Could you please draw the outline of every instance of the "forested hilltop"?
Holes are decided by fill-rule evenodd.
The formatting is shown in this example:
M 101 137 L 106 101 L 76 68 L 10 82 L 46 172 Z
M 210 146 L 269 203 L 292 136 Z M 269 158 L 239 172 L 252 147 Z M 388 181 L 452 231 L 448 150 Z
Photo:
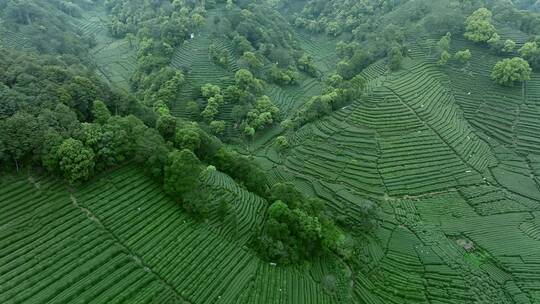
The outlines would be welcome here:
M 528 0 L 354 0 L 225 0 L 0 0 L 0 282 L 0 303 L 536 303 L 540 301 L 540 179 L 540 3 Z

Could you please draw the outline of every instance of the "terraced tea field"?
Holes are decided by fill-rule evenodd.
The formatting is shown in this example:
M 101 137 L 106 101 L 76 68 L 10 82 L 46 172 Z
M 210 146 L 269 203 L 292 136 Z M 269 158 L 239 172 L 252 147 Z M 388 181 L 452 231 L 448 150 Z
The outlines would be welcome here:
M 110 83 L 127 91 L 130 91 L 130 80 L 135 70 L 136 60 L 135 41 L 131 42 L 126 39 L 116 39 L 110 36 L 107 26 L 108 18 L 103 7 L 96 5 L 95 10 L 86 12 L 82 19 L 76 21 L 77 25 L 82 31 L 84 35 L 95 37 L 97 44 L 91 51 L 91 55 L 99 73 Z
M 360 303 L 540 303 L 540 249 L 537 214 L 540 209 L 540 185 L 537 173 L 540 148 L 538 89 L 540 78 L 536 73 L 524 87 L 505 88 L 495 85 L 489 76 L 491 68 L 497 60 L 464 41 L 456 42 L 456 49 L 470 48 L 474 58 L 466 68 L 453 63 L 449 68 L 439 68 L 425 47 L 412 45 L 409 51 L 411 55 L 401 72 L 389 74 L 379 63 L 363 71 L 368 83 L 368 96 L 315 123 L 308 124 L 294 134 L 289 151 L 279 154 L 270 141 L 256 152 L 274 182 L 292 181 L 305 191 L 326 200 L 335 214 L 348 220 L 351 225 L 362 225 L 365 200 L 376 201 L 381 209 L 378 219 L 380 226 L 373 235 L 363 236 L 362 252 L 356 262 L 361 271 L 356 273 L 353 288 L 354 298 Z
M 320 283 L 323 277 L 334 272 L 334 266 L 323 261 L 311 268 L 285 268 L 273 266 L 261 260 L 245 246 L 259 224 L 264 205 L 260 199 L 240 188 L 228 177 L 217 173 L 209 173 L 204 177 L 212 194 L 226 192 L 225 196 L 233 207 L 230 219 L 218 220 L 213 218 L 207 223 L 196 223 L 161 192 L 160 186 L 144 176 L 137 168 L 129 166 L 103 176 L 79 189 L 70 192 L 61 183 L 42 177 L 17 176 L 4 178 L 1 183 L 0 194 L 2 202 L 0 218 L 0 240 L 3 245 L 0 249 L 0 302 L 5 303 L 287 303 L 336 303 L 340 295 L 325 292 Z
M 279 125 L 257 134 L 241 151 L 252 154 L 266 172 L 269 184 L 291 181 L 302 192 L 322 199 L 355 246 L 348 259 L 325 256 L 298 266 L 283 266 L 261 260 L 251 245 L 265 223 L 268 203 L 222 173 L 207 169 L 200 178 L 211 199 L 210 215 L 205 221 L 196 221 L 165 195 L 160 185 L 144 175 L 136 165 L 126 164 L 75 187 L 37 173 L 2 174 L 0 178 L 0 303 L 18 304 L 29 303 L 250 303 L 343 303 L 394 304 L 413 303 L 540 304 L 540 74 L 534 72 L 529 82 L 510 88 L 497 86 L 490 77 L 491 69 L 501 58 L 455 35 L 451 52 L 469 48 L 474 56 L 468 64 L 438 65 L 432 48 L 440 37 L 419 37 L 410 43 L 401 70 L 390 72 L 384 59 L 372 64 L 361 73 L 368 83 L 365 96 L 319 120 L 288 134 Z M 207 24 L 176 49 L 170 66 L 182 70 L 187 80 L 171 110 L 176 117 L 189 119 L 185 104 L 199 97 L 200 87 L 208 82 L 225 87 L 234 82 L 234 73 L 239 69 L 231 41 L 216 35 L 212 27 L 220 9 L 206 11 Z M 297 31 L 295 35 L 302 49 L 313 57 L 322 77 L 303 76 L 297 86 L 266 85 L 265 93 L 280 107 L 283 120 L 292 116 L 309 98 L 323 93 L 323 79 L 334 72 L 338 59 L 335 49 L 338 40 Z M 96 37 L 97 46 L 90 52 L 98 70 L 112 85 L 127 89 L 136 64 L 136 52 L 129 41 L 113 39 L 107 32 L 107 17 L 103 8 L 97 7 L 74 24 L 86 35 Z M 1 42 L 11 48 L 26 49 L 28 39 L 15 33 L 2 30 Z M 497 24 L 501 39 L 513 39 L 520 46 L 528 39 L 524 33 Z M 228 55 L 229 66 L 216 65 L 208 55 L 211 44 Z M 371 205 L 377 206 L 376 227 L 366 232 L 367 214 Z M 290 148 L 277 151 L 274 137 L 287 134 Z M 233 104 L 224 104 L 219 110 L 218 120 L 230 120 Z M 391 13 L 384 20 L 400 19 Z M 223 202 L 229 207 L 224 214 Z

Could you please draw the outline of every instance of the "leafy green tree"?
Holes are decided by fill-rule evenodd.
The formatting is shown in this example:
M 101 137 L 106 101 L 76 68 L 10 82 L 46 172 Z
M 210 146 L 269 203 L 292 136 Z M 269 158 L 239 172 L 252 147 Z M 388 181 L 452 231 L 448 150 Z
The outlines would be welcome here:
M 34 151 L 39 147 L 41 140 L 41 136 L 42 130 L 35 117 L 24 112 L 17 112 L 16 114 L 0 122 L 0 137 L 3 143 L 5 154 L 10 157 L 18 171 L 19 169 L 19 163 L 29 159 Z
M 245 69 L 240 69 L 235 75 L 236 82 L 240 89 L 251 92 L 254 94 L 258 94 L 263 91 L 263 87 L 262 82 L 258 79 L 255 78 L 251 72 Z
M 447 53 L 450 49 L 451 39 L 451 33 L 449 32 L 439 40 L 437 44 L 437 48 L 438 48 L 440 52 L 447 51 Z
M 207 121 L 212 121 L 219 112 L 219 107 L 223 104 L 224 100 L 223 96 L 219 94 L 218 94 L 214 96 L 213 96 L 208 99 L 208 101 L 207 105 L 201 114 L 202 117 Z
M 437 64 L 442 66 L 447 64 L 448 62 L 452 57 L 450 53 L 446 51 L 443 51 L 440 56 L 439 61 L 438 60 Z
M 58 132 L 65 137 L 72 136 L 73 132 L 77 130 L 80 123 L 77 118 L 76 113 L 67 106 L 59 102 L 52 110 L 46 109 L 42 109 L 38 117 L 39 124 L 43 127 L 48 127 L 53 129 Z
M 210 128 L 211 132 L 215 135 L 221 135 L 224 133 L 225 129 L 225 122 L 223 121 L 212 121 L 210 124 Z
M 243 54 L 246 52 L 251 52 L 255 49 L 254 48 L 249 40 L 248 40 L 243 36 L 239 34 L 237 34 L 233 39 L 233 44 L 236 50 L 239 54 Z
M 505 59 L 497 63 L 493 69 L 492 74 L 492 78 L 499 84 L 505 86 L 512 86 L 518 81 L 524 81 L 529 80 L 531 75 L 532 71 L 527 61 L 519 57 L 515 57 L 511 59 Z
M 188 101 L 186 105 L 186 111 L 191 117 L 196 118 L 200 115 L 200 111 L 199 104 L 195 101 Z
M 202 95 L 204 98 L 208 98 L 213 97 L 219 94 L 221 94 L 221 89 L 219 86 L 208 83 L 201 87 L 201 91 Z
M 173 197 L 177 201 L 182 202 L 183 197 L 190 192 L 196 190 L 200 185 L 199 177 L 202 170 L 201 163 L 194 153 L 189 150 L 185 149 L 181 151 L 177 150 L 169 153 L 167 162 L 164 168 L 164 189 L 166 193 Z
M 181 150 L 186 149 L 192 151 L 194 151 L 200 147 L 201 141 L 200 132 L 199 134 L 198 128 L 193 125 L 188 125 L 181 127 L 177 128 L 174 140 L 175 147 Z
M 469 49 L 464 49 L 466 50 L 461 50 L 456 52 L 454 56 L 459 62 L 464 63 L 468 62 L 472 57 L 472 55 Z
M 59 168 L 67 180 L 71 183 L 88 180 L 92 175 L 95 167 L 94 152 L 90 149 L 84 146 L 84 144 L 80 141 L 72 138 L 68 138 L 62 142 L 57 151 L 57 156 L 59 160 Z
M 255 130 L 255 131 L 273 123 L 276 117 L 279 112 L 279 108 L 272 102 L 268 96 L 263 96 L 256 100 L 254 108 L 247 113 L 247 122 L 249 126 Z
M 313 57 L 307 54 L 303 54 L 298 60 L 298 66 L 300 70 L 304 72 L 313 77 L 317 76 L 317 69 L 315 65 Z
M 512 40 L 508 39 L 504 42 L 503 52 L 510 53 L 514 51 L 516 47 L 516 43 Z
M 480 8 L 467 18 L 465 23 L 466 27 L 466 31 L 464 35 L 468 39 L 475 42 L 487 42 L 495 36 L 496 32 L 495 28 L 492 23 L 492 15 L 491 11 L 486 8 Z
M 99 144 L 102 139 L 103 135 L 103 128 L 100 124 L 86 123 L 82 123 L 79 128 L 75 133 L 74 137 L 82 142 L 86 147 L 90 147 L 94 150 L 97 150 Z
M 540 68 L 540 48 L 536 42 L 527 42 L 519 49 L 519 53 L 524 59 L 528 61 L 531 66 L 535 68 Z
M 92 111 L 92 115 L 95 123 L 104 124 L 110 119 L 111 115 L 105 103 L 99 100 L 95 100 L 93 104 Z
M 95 82 L 90 79 L 86 77 L 80 76 L 75 76 L 71 82 L 69 88 L 69 93 L 72 98 L 71 100 L 70 107 L 78 111 L 78 116 L 84 120 L 88 120 L 90 117 L 90 110 L 95 100 L 99 99 L 100 95 L 101 88 Z
M 247 125 L 245 125 L 244 128 L 244 135 L 249 138 L 253 138 L 255 134 L 256 131 L 254 127 Z
M 163 115 L 158 118 L 158 119 L 156 123 L 156 128 L 164 138 L 168 140 L 172 139 L 175 134 L 176 131 L 177 119 L 171 115 Z
M 136 147 L 135 160 L 139 163 L 143 164 L 146 171 L 153 177 L 161 181 L 163 180 L 164 172 L 164 167 L 168 159 L 167 157 L 170 151 L 170 149 L 165 142 L 162 136 L 154 129 L 149 128 L 144 131 L 143 136 L 139 137 L 136 142 Z
M 389 57 L 389 66 L 391 70 L 395 71 L 400 69 L 403 61 L 403 56 L 402 51 L 399 47 L 395 47 L 390 50 Z
M 250 70 L 251 72 L 256 74 L 260 72 L 263 67 L 263 63 L 261 59 L 259 59 L 255 53 L 251 52 L 248 51 L 243 54 L 239 60 L 239 66 L 242 68 Z
M 57 173 L 60 171 L 58 155 L 58 150 L 64 139 L 62 137 L 59 133 L 54 130 L 50 129 L 44 133 L 42 146 L 41 149 L 41 161 L 44 168 L 48 171 L 52 173 Z
M 282 151 L 288 148 L 289 147 L 289 143 L 287 138 L 284 136 L 278 136 L 275 141 L 276 141 L 277 148 Z

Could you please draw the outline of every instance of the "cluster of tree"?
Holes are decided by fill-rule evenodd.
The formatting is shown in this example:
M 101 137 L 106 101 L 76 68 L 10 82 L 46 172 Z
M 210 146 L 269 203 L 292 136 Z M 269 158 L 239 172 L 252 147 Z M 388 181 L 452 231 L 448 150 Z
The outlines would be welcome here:
M 312 76 L 316 76 L 316 69 L 312 59 L 304 53 L 286 21 L 267 1 L 231 1 L 227 6 L 227 11 L 219 18 L 214 19 L 216 35 L 225 36 L 232 40 L 236 53 L 242 57 L 239 61 L 240 66 L 249 70 L 254 74 L 260 77 L 266 77 L 265 80 L 282 85 L 294 84 L 299 76 L 298 71 L 302 71 Z M 265 63 L 272 63 L 271 72 L 264 76 L 259 73 Z
M 494 67 L 491 76 L 499 84 L 505 86 L 511 86 L 518 82 L 529 80 L 532 72 L 531 66 L 535 68 L 540 67 L 540 49 L 538 46 L 538 41 L 534 40 L 524 44 L 518 51 L 520 57 L 508 58 L 498 62 Z M 496 52 L 513 53 L 516 47 L 516 43 L 510 39 L 502 42 L 492 23 L 492 12 L 486 8 L 482 7 L 477 10 L 470 16 L 466 19 L 466 28 L 465 37 L 475 42 L 488 43 Z
M 235 1 L 234 5 L 230 6 L 220 19 L 215 21 L 219 24 L 217 28 L 220 34 L 224 34 L 233 40 L 236 50 L 241 54 L 247 51 L 253 51 L 255 50 L 273 62 L 277 62 L 282 67 L 287 67 L 294 63 L 296 52 L 300 50 L 298 43 L 293 38 L 294 36 L 289 27 L 287 22 L 279 13 L 263 2 L 245 1 Z
M 509 39 L 503 41 L 497 32 L 493 23 L 493 15 L 491 11 L 485 7 L 481 7 L 472 13 L 465 21 L 466 31 L 464 35 L 466 38 L 474 42 L 488 44 L 493 52 L 500 55 L 511 54 L 515 52 L 516 44 L 513 40 Z
M 440 65 L 446 65 L 452 58 L 463 64 L 468 62 L 472 58 L 472 54 L 469 49 L 466 49 L 458 51 L 453 55 L 450 53 L 451 37 L 453 35 L 449 32 L 439 40 L 436 46 L 436 50 L 439 58 L 438 63 Z
M 35 165 L 40 166 L 53 174 L 62 176 L 71 183 L 75 183 L 89 179 L 96 172 L 102 171 L 136 157 L 141 154 L 138 148 L 139 143 L 145 139 L 146 131 L 150 129 L 139 119 L 132 115 L 123 117 L 117 116 L 112 116 L 104 102 L 95 100 L 91 112 L 93 122 L 85 122 L 79 120 L 75 111 L 62 103 L 57 103 L 53 109 L 42 109 L 36 114 L 29 110 L 23 108 L 5 118 L 0 120 L 0 125 L 3 131 L 0 135 L 0 160 L 5 167 L 14 164 L 17 169 L 22 165 Z
M 364 92 L 365 88 L 365 79 L 360 75 L 355 76 L 350 80 L 344 80 L 339 74 L 334 74 L 326 80 L 326 87 L 323 91 L 322 95 L 312 97 L 293 117 L 294 118 L 283 121 L 282 125 L 287 129 L 297 129 L 305 124 L 316 120 L 331 113 L 331 112 L 341 108 L 360 98 Z
M 428 33 L 438 32 L 442 28 L 452 28 L 451 24 L 432 25 L 428 23 L 441 22 L 441 16 L 432 19 L 435 12 L 431 12 L 431 3 L 427 1 L 360 1 L 342 0 L 332 1 L 310 0 L 295 18 L 295 25 L 312 32 L 322 33 L 343 38 L 346 41 L 339 46 L 338 54 L 342 59 L 338 67 L 339 74 L 346 79 L 352 78 L 368 65 L 379 59 L 388 57 L 388 65 L 390 69 L 395 70 L 399 69 L 407 49 L 405 41 L 408 34 L 413 37 L 417 37 L 422 34 L 418 25 L 423 18 Z M 450 6 L 445 10 L 443 16 L 458 10 Z M 455 19 L 449 19 L 450 23 L 455 24 Z
M 207 100 L 207 104 L 205 108 L 201 114 L 204 119 L 208 122 L 213 121 L 215 117 L 219 112 L 219 108 L 224 102 L 224 98 L 221 93 L 221 89 L 218 85 L 206 84 L 201 89 L 203 97 Z
M 270 81 L 279 85 L 291 85 L 298 84 L 300 76 L 298 72 L 294 69 L 285 69 L 279 68 L 278 64 L 273 64 L 270 69 L 268 73 L 268 78 Z
M 540 32 L 540 15 L 538 14 L 540 11 L 540 3 L 536 0 L 523 0 L 519 1 L 514 1 L 510 2 L 504 1 L 500 1 L 495 5 L 493 6 L 492 10 L 494 14 L 494 19 L 500 23 L 510 25 L 526 33 L 535 35 Z M 532 9 L 530 8 L 536 9 L 536 13 L 525 9 Z M 521 2 L 523 3 L 516 3 Z
M 347 43 L 343 42 L 339 42 L 336 48 L 336 51 L 341 60 L 337 65 L 337 73 L 342 77 L 347 80 L 348 80 L 354 77 L 358 74 L 365 68 L 373 62 L 373 55 L 360 46 L 360 44 L 356 42 Z
M 136 0 L 105 0 L 106 5 L 111 15 L 110 31 L 113 36 L 121 38 L 126 37 L 131 43 L 135 40 L 137 44 L 137 65 L 136 70 L 132 78 L 135 89 L 144 92 L 145 90 L 143 83 L 151 83 L 154 81 L 146 79 L 154 77 L 153 73 L 158 73 L 169 65 L 175 48 L 180 45 L 192 35 L 205 21 L 204 15 L 205 11 L 204 3 L 197 3 L 187 0 L 158 0 L 154 1 Z
M 222 92 L 221 88 L 215 85 L 209 84 L 202 87 L 202 96 L 207 100 L 207 104 L 201 115 L 210 126 L 209 126 L 213 133 L 221 133 L 225 127 L 225 123 L 221 121 L 213 121 L 217 114 L 219 114 L 219 107 L 225 103 L 233 105 L 231 117 L 235 122 L 235 127 L 240 129 L 245 136 L 252 137 L 258 131 L 274 123 L 279 117 L 279 108 L 272 102 L 268 96 L 262 95 L 263 87 L 263 82 L 255 77 L 249 70 L 241 69 L 235 74 L 235 84 L 229 86 Z
M 257 240 L 256 245 L 260 254 L 268 260 L 282 264 L 298 263 L 333 252 L 339 252 L 339 248 L 345 240 L 343 232 L 336 226 L 331 218 L 326 212 L 324 202 L 318 199 L 306 197 L 290 184 L 280 184 L 273 185 L 269 197 L 270 205 L 267 210 L 266 222 L 261 235 Z
M 2 25 L 7 29 L 19 35 L 25 41 L 20 41 L 20 44 L 37 51 L 41 53 L 56 54 L 69 54 L 77 56 L 81 59 L 83 54 L 88 54 L 88 50 L 92 48 L 95 44 L 95 40 L 93 36 L 83 35 L 82 31 L 76 27 L 72 26 L 73 17 L 80 17 L 82 10 L 79 5 L 85 6 L 88 5 L 87 1 L 79 0 L 72 1 L 56 0 L 47 1 L 35 0 L 0 0 L 0 19 L 3 20 Z
M 180 90 L 185 83 L 185 79 L 182 71 L 166 66 L 150 72 L 149 76 L 145 76 L 137 87 L 138 94 L 137 95 L 139 99 L 143 101 L 146 105 L 151 107 L 158 102 L 163 102 L 169 107 L 176 102 L 179 97 Z
M 264 66 L 263 60 L 260 55 L 250 51 L 245 51 L 238 61 L 238 64 L 240 68 L 248 70 L 258 77 L 259 76 L 261 71 Z

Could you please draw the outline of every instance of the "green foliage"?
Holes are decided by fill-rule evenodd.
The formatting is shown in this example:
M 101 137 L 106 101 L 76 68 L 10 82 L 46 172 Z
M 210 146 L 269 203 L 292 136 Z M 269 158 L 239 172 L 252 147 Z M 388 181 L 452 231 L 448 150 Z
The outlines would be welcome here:
M 93 173 L 95 165 L 95 156 L 92 150 L 84 146 L 82 142 L 73 138 L 69 138 L 64 140 L 56 152 L 59 160 L 59 167 L 61 172 L 70 183 L 84 181 L 91 177 Z
M 245 69 L 240 69 L 235 75 L 236 84 L 240 89 L 251 93 L 257 95 L 261 93 L 263 89 L 263 85 L 261 80 L 255 78 L 251 72 Z
M 284 86 L 285 85 L 291 85 L 298 84 L 298 79 L 300 76 L 298 73 L 290 68 L 288 69 L 283 69 L 274 64 L 274 65 L 271 66 L 269 73 L 269 80 L 276 84 Z
M 403 54 L 401 48 L 397 47 L 395 47 L 390 50 L 389 57 L 389 68 L 394 71 L 398 70 L 402 67 L 401 66 L 403 59 Z
M 298 60 L 298 69 L 302 71 L 313 77 L 316 77 L 318 72 L 316 66 L 315 66 L 313 57 L 309 55 L 305 54 L 303 55 Z
M 229 65 L 229 54 L 227 50 L 225 49 L 219 49 L 215 44 L 211 44 L 209 47 L 209 55 L 213 62 L 223 67 L 227 68 Z
M 150 71 L 149 75 L 141 77 L 137 88 L 143 93 L 139 94 L 143 97 L 145 104 L 151 106 L 159 102 L 163 103 L 169 106 L 173 104 L 178 100 L 181 89 L 185 82 L 184 74 L 178 70 L 169 67 L 165 67 L 158 70 Z
M 443 51 L 440 56 L 439 60 L 438 60 L 437 64 L 441 66 L 446 65 L 448 62 L 452 57 L 452 55 L 447 51 Z
M 279 107 L 275 106 L 268 96 L 263 96 L 258 98 L 255 104 L 255 107 L 247 113 L 247 118 L 245 122 L 249 127 L 256 131 L 263 128 L 268 125 L 272 124 L 276 118 L 276 116 L 279 112 Z
M 135 161 L 142 164 L 145 164 L 144 168 L 148 174 L 162 182 L 164 177 L 164 167 L 168 159 L 168 155 L 170 151 L 170 147 L 166 143 L 161 135 L 154 129 L 149 128 L 144 131 L 144 133 L 136 140 Z
M 345 106 L 349 104 L 353 101 L 361 97 L 365 89 L 365 80 L 362 76 L 358 75 L 348 81 L 344 81 L 340 75 L 331 75 L 328 80 L 328 87 L 326 87 L 322 95 L 314 96 L 296 113 L 291 121 L 286 125 L 294 129 L 298 128 L 309 122 L 315 121 L 317 119 L 329 114 L 333 111 Z
M 201 163 L 192 151 L 186 150 L 169 152 L 167 162 L 164 168 L 164 188 L 167 193 L 179 201 L 181 201 L 182 196 L 197 188 L 199 184 L 199 176 L 202 171 Z
M 202 95 L 204 98 L 208 98 L 213 97 L 219 94 L 221 94 L 221 90 L 219 86 L 211 84 L 207 83 L 209 84 L 205 84 L 201 89 Z
M 158 119 L 156 123 L 156 128 L 163 137 L 163 138 L 167 139 L 171 139 L 174 135 L 176 131 L 176 129 L 177 119 L 168 113 L 167 115 L 161 115 Z
M 208 122 L 212 121 L 219 112 L 219 108 L 224 102 L 224 98 L 221 94 L 221 90 L 218 86 L 210 84 L 205 84 L 201 89 L 203 97 L 207 98 L 207 104 L 201 115 L 204 119 Z
M 331 219 L 324 214 L 325 207 L 323 202 L 317 199 L 307 198 L 290 184 L 275 184 L 271 191 L 271 204 L 267 211 L 267 219 L 263 233 L 258 242 L 260 253 L 268 259 L 284 264 L 297 263 L 319 256 L 327 254 L 338 249 L 344 237 L 341 231 L 336 227 Z
M 225 130 L 225 122 L 223 121 L 212 121 L 209 126 L 210 126 L 210 130 L 212 133 L 213 134 L 218 136 L 223 134 Z
M 286 68 L 290 65 L 295 65 L 298 53 L 302 52 L 294 38 L 295 36 L 286 20 L 274 9 L 264 1 L 244 3 L 230 3 L 228 12 L 224 14 L 222 19 L 217 27 L 217 31 L 232 40 L 236 51 L 240 56 L 247 52 L 252 52 L 265 57 L 271 62 L 276 63 L 282 68 Z M 256 73 L 256 70 L 251 70 Z
M 243 53 L 238 62 L 238 64 L 241 68 L 246 69 L 250 71 L 254 74 L 258 74 L 260 72 L 264 65 L 262 60 L 258 58 L 258 57 L 255 53 L 248 51 Z
M 372 55 L 368 53 L 363 50 L 356 50 L 352 56 L 348 59 L 344 59 L 338 63 L 337 68 L 337 73 L 341 76 L 346 80 L 350 80 L 358 74 L 365 68 L 372 63 L 373 59 Z
M 13 160 L 18 170 L 19 167 L 19 162 L 31 159 L 33 151 L 40 146 L 41 136 L 42 131 L 35 117 L 25 112 L 19 112 L 14 115 L 0 122 L 0 139 L 2 142 L 3 154 Z
M 278 150 L 282 151 L 288 148 L 289 147 L 289 143 L 288 139 L 284 136 L 278 136 L 277 138 L 276 136 L 275 142 L 278 149 Z
M 512 86 L 518 81 L 524 81 L 529 80 L 531 75 L 532 71 L 527 61 L 519 57 L 515 57 L 511 59 L 505 59 L 497 63 L 493 69 L 491 77 L 499 84 L 505 86 Z
M 510 53 L 514 52 L 515 48 L 516 48 L 516 44 L 513 40 L 507 39 L 504 43 L 503 52 Z M 523 57 L 523 54 L 522 55 Z
M 195 123 L 191 123 L 177 128 L 174 140 L 175 147 L 180 150 L 186 149 L 193 152 L 200 147 L 201 141 L 199 130 Z
M 478 8 L 472 15 L 468 17 L 465 23 L 466 25 L 466 31 L 464 35 L 469 40 L 476 42 L 487 42 L 494 38 L 495 35 L 497 34 L 495 28 L 492 23 L 492 14 L 490 10 L 486 8 Z
M 113 36 L 122 38 L 129 34 L 136 35 L 138 44 L 137 64 L 136 71 L 132 79 L 136 88 L 142 92 L 146 92 L 144 83 L 154 83 L 146 80 L 153 73 L 162 69 L 166 69 L 171 61 L 173 53 L 173 48 L 179 46 L 190 37 L 190 34 L 203 25 L 205 21 L 202 13 L 205 7 L 198 5 L 185 5 L 181 2 L 159 1 L 151 2 L 139 0 L 134 1 L 128 0 L 107 0 L 106 5 L 112 16 L 109 29 Z M 184 81 L 179 77 L 170 83 L 164 93 L 168 98 L 178 91 L 178 84 Z
M 526 60 L 527 60 L 530 65 L 535 69 L 540 68 L 540 48 L 535 40 L 531 42 L 528 42 L 523 45 L 519 50 L 519 54 Z
M 57 156 L 58 154 L 58 150 L 63 141 L 62 136 L 57 132 L 51 129 L 49 129 L 44 133 L 40 156 L 43 167 L 49 172 L 56 174 L 60 173 L 59 160 Z
M 216 154 L 212 156 L 211 162 L 215 165 L 218 170 L 227 174 L 246 187 L 250 191 L 255 193 L 262 197 L 266 197 L 267 192 L 266 179 L 265 175 L 255 162 L 251 159 L 225 147 L 220 147 Z
M 68 54 L 74 56 L 78 56 L 82 59 L 88 55 L 88 51 L 95 45 L 95 40 L 93 36 L 87 35 L 83 35 L 81 31 L 70 22 L 73 17 L 81 17 L 82 10 L 76 2 L 58 1 L 22 0 L 10 1 L 4 0 L 0 2 L 0 19 L 3 21 L 2 26 L 15 33 L 24 40 L 28 47 L 42 54 Z
M 446 35 L 441 38 L 437 44 L 437 48 L 438 48 L 440 52 L 447 51 L 447 53 L 450 49 L 451 39 L 451 34 L 449 31 Z
M 188 101 L 186 105 L 186 112 L 192 117 L 193 117 L 197 118 L 200 114 L 200 109 L 199 104 L 195 101 Z
M 94 122 L 101 124 L 105 124 L 110 119 L 111 115 L 105 103 L 99 100 L 95 100 L 93 104 L 92 111 L 92 116 L 94 120 Z
M 466 63 L 472 58 L 472 54 L 469 49 L 464 49 L 466 50 L 461 50 L 456 52 L 454 56 L 454 58 L 460 62 L 461 63 Z

